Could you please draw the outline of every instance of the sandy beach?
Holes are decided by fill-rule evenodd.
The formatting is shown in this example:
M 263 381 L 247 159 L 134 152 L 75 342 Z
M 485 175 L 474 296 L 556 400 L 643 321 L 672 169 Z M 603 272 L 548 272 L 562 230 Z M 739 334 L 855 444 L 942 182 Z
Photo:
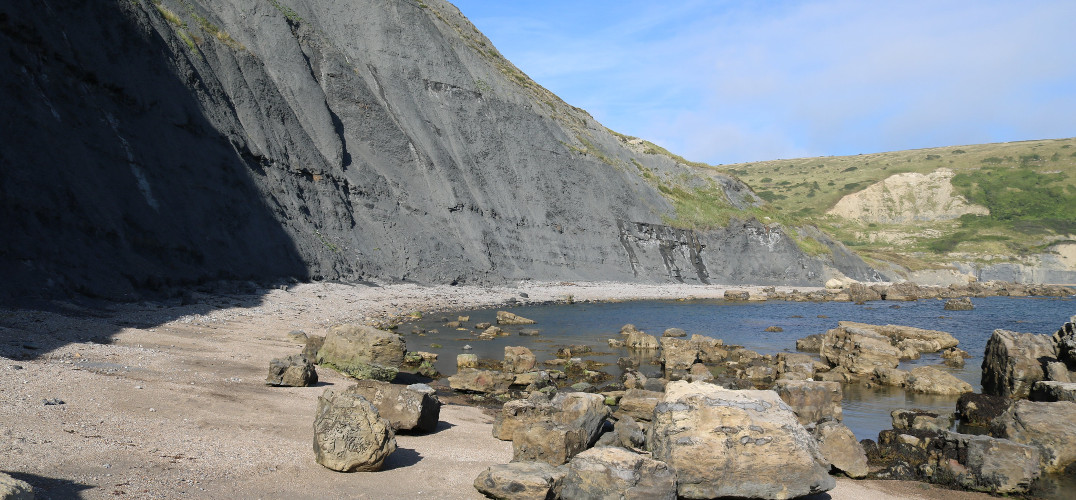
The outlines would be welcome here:
M 320 367 L 318 387 L 280 388 L 263 384 L 270 359 L 300 352 L 301 346 L 287 339 L 292 329 L 322 336 L 331 324 L 384 320 L 418 311 L 426 313 L 498 305 L 513 299 L 523 303 L 557 301 L 719 298 L 729 289 L 761 291 L 759 287 L 524 282 L 515 287 L 304 284 L 247 295 L 195 293 L 184 300 L 88 306 L 59 301 L 37 309 L 0 309 L 0 469 L 35 486 L 39 498 L 482 498 L 471 483 L 486 466 L 511 461 L 511 444 L 491 437 L 492 413 L 481 408 L 451 404 L 442 407 L 439 430 L 429 435 L 398 435 L 398 449 L 380 473 L 335 473 L 315 463 L 311 447 L 313 415 L 317 397 L 328 387 L 347 387 L 348 379 Z M 987 498 L 977 494 L 944 490 L 920 483 L 840 480 L 836 489 L 818 498 Z

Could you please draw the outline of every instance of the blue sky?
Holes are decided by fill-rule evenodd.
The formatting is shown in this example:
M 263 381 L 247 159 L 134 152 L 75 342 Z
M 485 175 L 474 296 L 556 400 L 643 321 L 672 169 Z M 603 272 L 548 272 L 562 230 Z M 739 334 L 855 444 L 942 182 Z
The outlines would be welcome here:
M 840 0 L 794 1 L 503 1 L 457 0 L 453 3 L 520 69 L 571 104 L 585 109 L 610 129 L 651 140 L 687 158 L 717 164 L 808 156 L 845 155 L 917 148 L 1076 136 L 1076 1 L 846 1 Z

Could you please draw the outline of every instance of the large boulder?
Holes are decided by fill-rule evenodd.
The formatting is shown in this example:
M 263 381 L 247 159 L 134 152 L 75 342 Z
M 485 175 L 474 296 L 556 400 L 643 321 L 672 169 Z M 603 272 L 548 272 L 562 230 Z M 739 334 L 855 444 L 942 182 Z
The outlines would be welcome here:
M 1047 473 L 1059 472 L 1076 461 L 1076 402 L 1034 402 L 1026 400 L 1019 400 L 991 424 L 991 431 L 993 435 L 1020 443 L 1033 446 L 1039 450 L 1042 468 Z
M 695 343 L 690 340 L 679 338 L 663 337 L 659 340 L 662 352 L 661 358 L 666 377 L 671 378 L 670 375 L 675 374 L 682 374 L 698 361 L 699 350 Z
M 994 331 L 987 344 L 982 365 L 981 382 L 984 394 L 1015 398 L 1026 398 L 1035 382 L 1045 379 L 1045 361 L 1057 359 L 1057 348 L 1050 336 L 1015 332 L 999 329 Z
M 404 430 L 408 431 L 433 432 L 438 424 L 441 404 L 432 388 L 424 384 L 406 386 L 371 380 L 362 380 L 346 389 L 345 393 L 360 395 L 376 407 L 381 417 L 387 419 L 394 431 Z
M 0 499 L 7 500 L 34 500 L 35 494 L 32 486 L 27 482 L 14 478 L 7 474 L 0 472 Z
M 628 333 L 624 343 L 624 345 L 630 349 L 641 350 L 655 350 L 659 348 L 660 344 L 657 338 L 653 336 L 637 330 L 633 330 Z
M 379 470 L 388 456 L 396 450 L 395 435 L 388 421 L 380 416 L 376 408 L 362 396 L 345 391 L 338 392 L 329 387 L 319 396 L 314 424 L 313 448 L 316 462 L 332 470 L 344 472 Z
M 944 432 L 935 443 L 935 452 L 931 460 L 934 470 L 931 479 L 936 482 L 954 483 L 965 488 L 997 494 L 1026 493 L 1032 483 L 1039 475 L 1040 454 L 1038 449 L 1006 439 L 1000 439 L 982 435 L 972 435 Z
M 800 424 L 805 425 L 814 424 L 826 421 L 833 421 L 840 422 L 842 418 L 842 401 L 843 395 L 841 383 L 832 382 L 797 380 L 778 380 L 774 386 L 774 390 L 779 396 L 794 412 Z
M 957 346 L 959 341 L 950 334 L 946 332 L 899 325 L 876 325 L 846 321 L 839 321 L 839 327 L 868 331 L 887 337 L 892 344 L 913 346 L 921 353 L 930 353 Z
M 532 371 L 536 364 L 536 357 L 529 348 L 518 346 L 506 346 L 504 349 L 504 359 L 502 365 L 502 370 L 506 373 L 517 374 L 526 373 Z
M 625 500 L 629 499 L 650 500 L 675 500 L 677 496 L 677 478 L 666 463 L 617 447 L 598 447 L 583 452 L 572 458 L 568 465 L 568 470 L 561 484 L 559 499 L 568 500 Z
M 912 369 L 907 378 L 906 385 L 907 389 L 913 392 L 928 394 L 951 395 L 958 395 L 974 391 L 973 387 L 968 383 L 961 380 L 949 373 L 930 366 L 919 366 Z
M 317 353 L 317 363 L 358 379 L 372 379 L 390 381 L 396 376 L 399 366 L 404 362 L 405 346 L 403 338 L 399 335 L 364 325 L 349 325 L 332 326 L 326 336 L 323 344 Z
M 508 401 L 503 404 L 502 409 L 495 417 L 492 431 L 495 438 L 505 441 L 512 441 L 517 430 L 537 421 L 548 420 L 554 411 L 552 404 L 547 400 L 517 399 Z
M 665 462 L 676 471 L 679 496 L 686 498 L 709 498 L 725 496 L 772 499 L 785 499 L 826 491 L 835 487 L 835 481 L 828 473 L 829 465 L 821 455 L 815 440 L 797 420 L 791 409 L 772 391 L 730 390 L 708 383 L 691 383 L 679 381 L 667 385 L 665 399 L 656 408 L 647 441 L 655 459 Z
M 485 393 L 498 393 L 507 392 L 509 388 L 514 381 L 515 376 L 499 371 L 489 370 L 465 369 L 460 371 L 456 374 L 448 377 L 449 384 L 451 388 L 459 391 L 463 391 Z
M 544 462 L 529 461 L 494 465 L 490 466 L 477 477 L 473 484 L 478 491 L 491 498 L 502 500 L 545 500 L 553 497 L 556 490 L 567 471 L 565 467 L 554 467 Z
M 890 343 L 889 338 L 873 331 L 873 330 L 850 326 L 831 329 L 825 333 L 820 349 L 821 359 L 832 366 L 840 366 L 855 374 L 865 375 L 874 373 L 876 368 L 896 368 L 899 363 L 900 351 Z
M 869 473 L 868 462 L 864 447 L 857 441 L 853 432 L 846 425 L 833 421 L 828 421 L 818 424 L 812 433 L 819 443 L 819 450 L 826 461 L 830 463 L 832 468 L 843 473 L 852 478 L 863 478 Z
M 303 354 L 297 354 L 282 358 L 275 358 L 270 361 L 269 371 L 266 381 L 266 385 L 296 387 L 307 387 L 316 384 L 318 379 L 314 365 Z
M 527 325 L 534 324 L 537 323 L 533 320 L 519 316 L 513 313 L 504 311 L 496 311 L 496 320 L 498 324 L 505 325 Z
M 510 432 L 513 440 L 513 461 L 527 461 L 532 460 L 543 461 L 553 465 L 559 465 L 567 462 L 572 457 L 590 447 L 597 439 L 608 413 L 603 396 L 596 394 L 574 392 L 570 393 L 559 393 L 547 404 L 537 402 L 534 410 L 516 413 L 516 421 L 506 427 L 503 423 L 499 432 L 502 436 Z

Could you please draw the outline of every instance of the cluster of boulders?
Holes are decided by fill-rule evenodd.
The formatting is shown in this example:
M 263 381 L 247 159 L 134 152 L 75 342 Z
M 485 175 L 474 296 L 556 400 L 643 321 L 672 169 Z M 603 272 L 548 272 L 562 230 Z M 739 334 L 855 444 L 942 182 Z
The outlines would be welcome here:
M 271 360 L 266 383 L 270 385 L 302 387 L 314 385 L 317 381 L 315 364 L 335 370 L 356 380 L 354 384 L 342 390 L 327 388 L 319 398 L 315 414 L 313 448 L 316 462 L 328 468 L 344 472 L 380 470 L 389 456 L 396 450 L 396 432 L 429 433 L 437 429 L 441 404 L 433 388 L 425 384 L 404 385 L 390 383 L 396 378 L 401 367 L 412 367 L 417 373 L 429 374 L 437 354 L 422 352 L 408 352 L 400 335 L 371 326 L 349 324 L 332 326 L 325 337 L 309 337 L 303 332 L 290 332 L 288 340 L 305 343 L 302 353 Z
M 869 284 L 848 280 L 834 279 L 827 282 L 825 289 L 806 292 L 796 290 L 788 291 L 778 291 L 773 287 L 764 288 L 760 293 L 753 294 L 746 290 L 728 290 L 723 294 L 726 301 L 754 301 L 775 300 L 805 302 L 818 302 L 837 301 L 861 303 L 878 300 L 897 301 L 912 301 L 920 299 L 964 299 L 953 303 L 947 310 L 969 310 L 973 308 L 968 297 L 982 297 L 1005 296 L 1019 297 L 1030 296 L 1061 297 L 1073 295 L 1076 291 L 1072 288 L 1058 285 L 1033 285 L 998 281 L 976 282 L 960 285 L 954 284 L 947 287 L 920 285 L 910 282 L 904 282 L 892 284 Z
M 988 342 L 982 368 L 983 394 L 965 393 L 957 402 L 955 415 L 974 435 L 951 432 L 954 414 L 899 410 L 893 413 L 893 429 L 880 433 L 878 443 L 864 441 L 869 457 L 882 469 L 874 475 L 884 478 L 916 479 L 1001 494 L 1027 493 L 1036 479 L 1043 475 L 1070 470 L 1076 462 L 1076 382 L 1076 327 L 1071 320 L 1054 334 L 1039 335 L 996 330 Z
M 940 352 L 948 364 L 962 365 L 968 353 L 957 348 L 958 342 L 953 336 L 945 332 L 898 325 L 874 325 L 844 321 L 840 321 L 838 327 L 821 334 L 812 335 L 797 341 L 797 349 L 808 352 L 818 352 L 826 366 L 817 375 L 818 379 L 842 382 L 860 381 L 872 384 L 901 387 L 913 392 L 946 395 L 957 395 L 974 390 L 972 386 L 944 370 L 930 366 L 918 366 L 909 371 L 898 368 L 901 361 L 917 359 L 923 354 Z
M 836 485 L 830 472 L 842 472 L 857 478 L 867 474 L 866 454 L 849 429 L 840 422 L 840 383 L 789 380 L 780 390 L 730 390 L 707 381 L 669 381 L 662 390 L 629 389 L 614 403 L 597 394 L 575 392 L 533 393 L 530 397 L 506 402 L 494 423 L 493 436 L 513 442 L 513 462 L 489 467 L 474 480 L 475 488 L 492 498 L 667 498 L 790 498 L 827 491 Z

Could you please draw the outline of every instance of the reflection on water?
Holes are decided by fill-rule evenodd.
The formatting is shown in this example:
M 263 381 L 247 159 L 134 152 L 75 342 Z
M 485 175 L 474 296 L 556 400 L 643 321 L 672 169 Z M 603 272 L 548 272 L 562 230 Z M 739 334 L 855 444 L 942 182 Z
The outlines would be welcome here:
M 680 327 L 689 334 L 707 335 L 766 354 L 795 350 L 795 340 L 811 334 L 822 333 L 844 320 L 876 324 L 894 324 L 946 331 L 958 339 L 961 347 L 972 355 L 961 369 L 942 367 L 980 390 L 980 368 L 985 345 L 995 328 L 1035 333 L 1053 333 L 1076 312 L 1073 299 L 992 297 L 973 299 L 975 311 L 944 311 L 944 301 L 932 299 L 897 303 L 878 301 L 860 305 L 849 303 L 761 302 L 733 303 L 716 300 L 677 301 L 647 301 L 612 303 L 512 307 L 512 312 L 537 321 L 536 325 L 502 327 L 513 335 L 479 341 L 474 324 L 495 321 L 496 308 L 459 313 L 471 316 L 464 329 L 445 328 L 438 314 L 401 327 L 410 350 L 425 350 L 440 353 L 436 368 L 444 374 L 456 373 L 455 355 L 470 352 L 487 359 L 502 360 L 505 346 L 523 345 L 533 350 L 540 361 L 554 358 L 557 347 L 575 344 L 589 345 L 596 352 L 586 358 L 610 364 L 605 369 L 618 377 L 617 358 L 631 354 L 624 348 L 608 348 L 607 339 L 620 338 L 619 329 L 628 322 L 648 333 L 660 337 L 665 328 Z M 869 389 L 846 384 L 844 396 L 844 421 L 859 438 L 877 439 L 878 432 L 891 427 L 890 411 L 901 408 L 915 408 L 951 414 L 957 398 L 911 394 L 896 388 Z M 901 362 L 906 371 L 917 365 L 942 365 L 938 354 L 927 354 L 918 360 Z M 639 370 L 648 375 L 661 373 L 658 364 L 643 364 Z M 522 328 L 536 328 L 542 332 L 538 337 L 518 336 Z M 422 336 L 408 334 L 413 327 L 439 331 Z M 783 332 L 764 332 L 768 326 L 780 326 Z

